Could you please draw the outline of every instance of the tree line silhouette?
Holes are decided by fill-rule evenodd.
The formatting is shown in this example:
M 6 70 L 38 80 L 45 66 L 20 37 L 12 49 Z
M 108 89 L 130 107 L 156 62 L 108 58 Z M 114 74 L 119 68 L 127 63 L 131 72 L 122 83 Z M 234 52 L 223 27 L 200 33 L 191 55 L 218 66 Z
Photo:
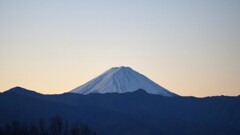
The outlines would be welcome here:
M 92 131 L 88 126 L 78 123 L 80 122 L 73 123 L 69 123 L 69 122 L 64 120 L 60 117 L 59 116 L 55 116 L 47 121 L 45 119 L 41 119 L 37 122 L 34 124 L 30 124 L 26 125 L 22 124 L 17 121 L 14 121 L 2 127 L 0 127 L 0 135 L 96 135 L 96 132 Z

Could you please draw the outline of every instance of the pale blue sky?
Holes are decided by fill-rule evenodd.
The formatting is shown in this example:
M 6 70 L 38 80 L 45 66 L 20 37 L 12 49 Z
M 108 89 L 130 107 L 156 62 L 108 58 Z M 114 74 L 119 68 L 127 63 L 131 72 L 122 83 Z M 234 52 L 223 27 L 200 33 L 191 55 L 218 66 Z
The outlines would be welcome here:
M 0 92 L 18 85 L 44 93 L 60 93 L 68 91 L 96 76 L 113 66 L 130 66 L 171 91 L 181 95 L 207 96 L 208 95 L 240 95 L 240 0 L 101 0 L 68 0 L 63 1 L 57 0 L 43 0 L 39 1 L 27 0 L 0 0 L 0 83 L 1 81 Z

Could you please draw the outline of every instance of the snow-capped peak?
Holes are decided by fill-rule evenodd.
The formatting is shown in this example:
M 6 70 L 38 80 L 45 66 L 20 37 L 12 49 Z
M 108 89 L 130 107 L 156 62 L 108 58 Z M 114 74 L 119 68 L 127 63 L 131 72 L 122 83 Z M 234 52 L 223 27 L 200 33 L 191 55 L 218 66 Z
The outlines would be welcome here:
M 132 92 L 141 89 L 145 90 L 148 93 L 161 95 L 169 97 L 176 96 L 178 96 L 177 95 L 171 92 L 160 86 L 143 75 L 135 71 L 129 67 L 126 67 L 122 66 L 120 67 L 114 67 L 108 70 L 99 76 L 84 84 L 70 91 L 70 93 L 88 94 L 93 93 L 119 93 Z

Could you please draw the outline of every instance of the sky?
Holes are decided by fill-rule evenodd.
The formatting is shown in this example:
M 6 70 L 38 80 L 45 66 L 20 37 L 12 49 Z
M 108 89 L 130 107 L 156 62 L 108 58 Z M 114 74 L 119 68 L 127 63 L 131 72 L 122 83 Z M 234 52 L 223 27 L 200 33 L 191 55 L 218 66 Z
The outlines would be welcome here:
M 233 96 L 240 95 L 240 0 L 100 0 L 43 0 L 39 1 L 27 0 L 0 0 L 0 93 L 15 86 L 19 86 L 46 94 L 51 94 L 67 92 L 87 82 L 112 67 L 124 66 L 128 66 L 141 73 L 160 85 L 173 92 L 183 96 L 195 96 L 200 97 L 220 95 L 226 95 Z

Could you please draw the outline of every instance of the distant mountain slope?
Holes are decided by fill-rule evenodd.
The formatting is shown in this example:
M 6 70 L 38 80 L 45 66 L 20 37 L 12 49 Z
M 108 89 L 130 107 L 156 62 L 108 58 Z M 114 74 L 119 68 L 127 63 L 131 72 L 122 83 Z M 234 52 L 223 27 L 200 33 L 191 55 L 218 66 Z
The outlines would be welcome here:
M 240 131 L 240 97 L 227 97 L 223 96 L 215 97 L 198 98 L 192 97 L 179 97 L 179 96 L 170 98 L 159 95 L 149 94 L 142 90 L 138 90 L 134 92 L 122 93 L 94 94 L 83 95 L 72 93 L 68 93 L 57 95 L 44 95 L 18 87 L 0 94 L 0 126 L 13 120 L 17 120 L 30 123 L 41 118 L 48 118 L 57 115 L 73 122 L 78 121 L 83 123 L 95 130 L 100 134 L 119 135 L 157 135 L 161 134 L 174 135 L 210 135 L 214 134 L 223 135 L 239 135 Z
M 171 92 L 160 86 L 143 75 L 135 71 L 128 67 L 116 67 L 108 70 L 99 76 L 92 80 L 78 87 L 71 91 L 69 92 L 72 93 L 86 94 L 95 93 L 119 93 L 132 92 L 141 89 L 145 90 L 147 93 L 156 94 L 169 97 L 177 96 L 177 95 Z
M 42 95 L 42 94 L 36 92 L 31 90 L 28 90 L 24 88 L 18 86 L 13 88 L 12 88 L 4 92 L 5 93 L 19 95 L 33 97 L 38 97 Z

